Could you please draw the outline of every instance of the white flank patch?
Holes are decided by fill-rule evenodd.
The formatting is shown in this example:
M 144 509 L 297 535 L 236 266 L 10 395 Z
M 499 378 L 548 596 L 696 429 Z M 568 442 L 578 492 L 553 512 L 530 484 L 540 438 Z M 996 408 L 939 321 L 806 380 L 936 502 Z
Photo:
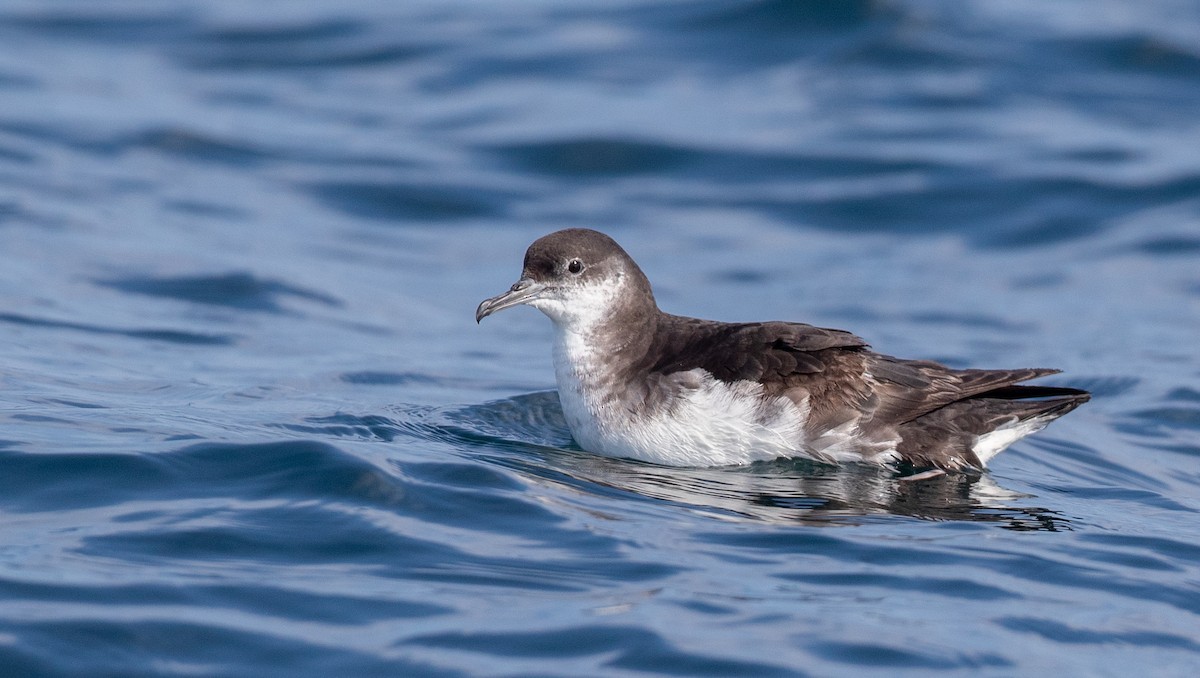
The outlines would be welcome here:
M 597 393 L 579 382 L 569 367 L 559 378 L 559 393 L 565 416 L 579 445 L 593 453 L 677 466 L 707 466 L 738 465 L 781 457 L 807 456 L 802 444 L 805 413 L 793 403 L 784 399 L 761 406 L 761 385 L 750 382 L 722 383 L 699 369 L 677 374 L 681 393 L 670 407 L 654 414 L 633 411 L 617 412 L 619 400 L 604 402 L 596 398 Z M 614 408 L 614 411 L 600 413 L 602 408 Z
M 1020 439 L 1043 429 L 1054 417 L 1036 417 L 1022 421 L 1017 421 L 1007 424 L 988 433 L 978 436 L 972 447 L 973 451 L 985 466 L 992 458 Z

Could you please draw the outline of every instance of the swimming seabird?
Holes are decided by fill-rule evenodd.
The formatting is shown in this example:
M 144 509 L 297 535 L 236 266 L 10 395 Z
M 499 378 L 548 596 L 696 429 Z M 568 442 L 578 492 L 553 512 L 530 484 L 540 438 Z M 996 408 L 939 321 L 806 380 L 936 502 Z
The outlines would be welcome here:
M 675 466 L 736 465 L 782 457 L 802 457 L 829 463 L 870 462 L 937 471 L 979 472 L 1000 451 L 1091 399 L 1088 392 L 1074 388 L 1024 385 L 1019 382 L 1059 372 L 1040 368 L 1003 370 L 953 369 L 932 361 L 900 359 L 871 351 L 864 340 L 848 332 L 791 322 L 727 323 L 666 314 L 658 309 L 649 281 L 631 257 L 611 237 L 592 229 L 564 229 L 542 237 L 527 248 L 521 277 L 507 292 L 483 301 L 476 310 L 476 322 L 500 310 L 523 304 L 541 310 L 555 325 L 554 364 L 562 410 L 575 441 L 587 452 Z

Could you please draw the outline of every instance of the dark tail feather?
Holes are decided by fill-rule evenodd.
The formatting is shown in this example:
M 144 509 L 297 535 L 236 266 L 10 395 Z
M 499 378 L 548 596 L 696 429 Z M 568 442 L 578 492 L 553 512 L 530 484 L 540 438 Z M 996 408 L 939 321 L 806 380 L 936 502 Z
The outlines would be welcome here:
M 1061 396 L 1073 399 L 1078 399 L 1076 406 L 1088 401 L 1090 397 L 1090 393 L 1084 390 L 1067 387 L 1016 385 L 1009 385 L 980 393 L 972 397 L 983 399 L 1022 400 L 1027 399 L 1057 397 Z
M 1047 390 L 1071 392 L 1060 394 L 1050 394 L 1024 395 L 1016 399 L 1008 398 L 1015 407 L 1010 412 L 1022 420 L 1038 417 L 1059 418 L 1092 399 L 1090 393 L 1077 389 L 1044 387 Z M 1038 389 L 1043 387 L 1025 387 L 1032 389 Z M 1045 396 L 1051 396 L 1041 400 Z

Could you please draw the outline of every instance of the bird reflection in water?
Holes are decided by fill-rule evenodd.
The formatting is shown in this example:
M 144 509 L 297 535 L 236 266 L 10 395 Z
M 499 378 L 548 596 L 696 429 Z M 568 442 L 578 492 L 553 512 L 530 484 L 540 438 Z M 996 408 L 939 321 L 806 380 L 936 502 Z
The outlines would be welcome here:
M 1072 529 L 1069 521 L 1051 509 L 1017 504 L 1028 496 L 1004 490 L 988 475 L 948 474 L 909 481 L 902 471 L 863 465 L 830 466 L 787 460 L 726 469 L 687 469 L 651 466 L 635 462 L 602 458 L 581 459 L 582 454 L 551 461 L 558 469 L 578 479 L 646 497 L 666 501 L 728 519 L 749 519 L 828 526 L 855 524 L 886 515 L 906 516 L 925 520 L 989 522 L 1006 529 L 1030 531 L 1062 531 Z

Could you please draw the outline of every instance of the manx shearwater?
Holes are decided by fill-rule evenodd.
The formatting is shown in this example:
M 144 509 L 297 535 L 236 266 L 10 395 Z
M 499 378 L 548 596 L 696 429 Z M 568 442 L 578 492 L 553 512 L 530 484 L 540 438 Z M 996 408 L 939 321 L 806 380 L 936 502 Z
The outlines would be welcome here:
M 523 304 L 542 310 L 555 324 L 554 363 L 559 397 L 573 437 L 582 448 L 593 453 L 677 466 L 734 465 L 781 457 L 804 457 L 824 462 L 868 462 L 910 465 L 918 470 L 979 472 L 998 452 L 1089 400 L 1090 395 L 1081 389 L 1020 384 L 1059 370 L 1038 368 L 1003 370 L 953 369 L 932 361 L 900 359 L 871 351 L 865 341 L 849 332 L 790 322 L 727 323 L 672 315 L 659 310 L 648 279 L 629 255 L 610 237 L 594 230 L 566 229 L 541 237 L 527 249 L 521 278 L 506 292 L 481 302 L 476 313 L 477 322 L 500 310 Z

